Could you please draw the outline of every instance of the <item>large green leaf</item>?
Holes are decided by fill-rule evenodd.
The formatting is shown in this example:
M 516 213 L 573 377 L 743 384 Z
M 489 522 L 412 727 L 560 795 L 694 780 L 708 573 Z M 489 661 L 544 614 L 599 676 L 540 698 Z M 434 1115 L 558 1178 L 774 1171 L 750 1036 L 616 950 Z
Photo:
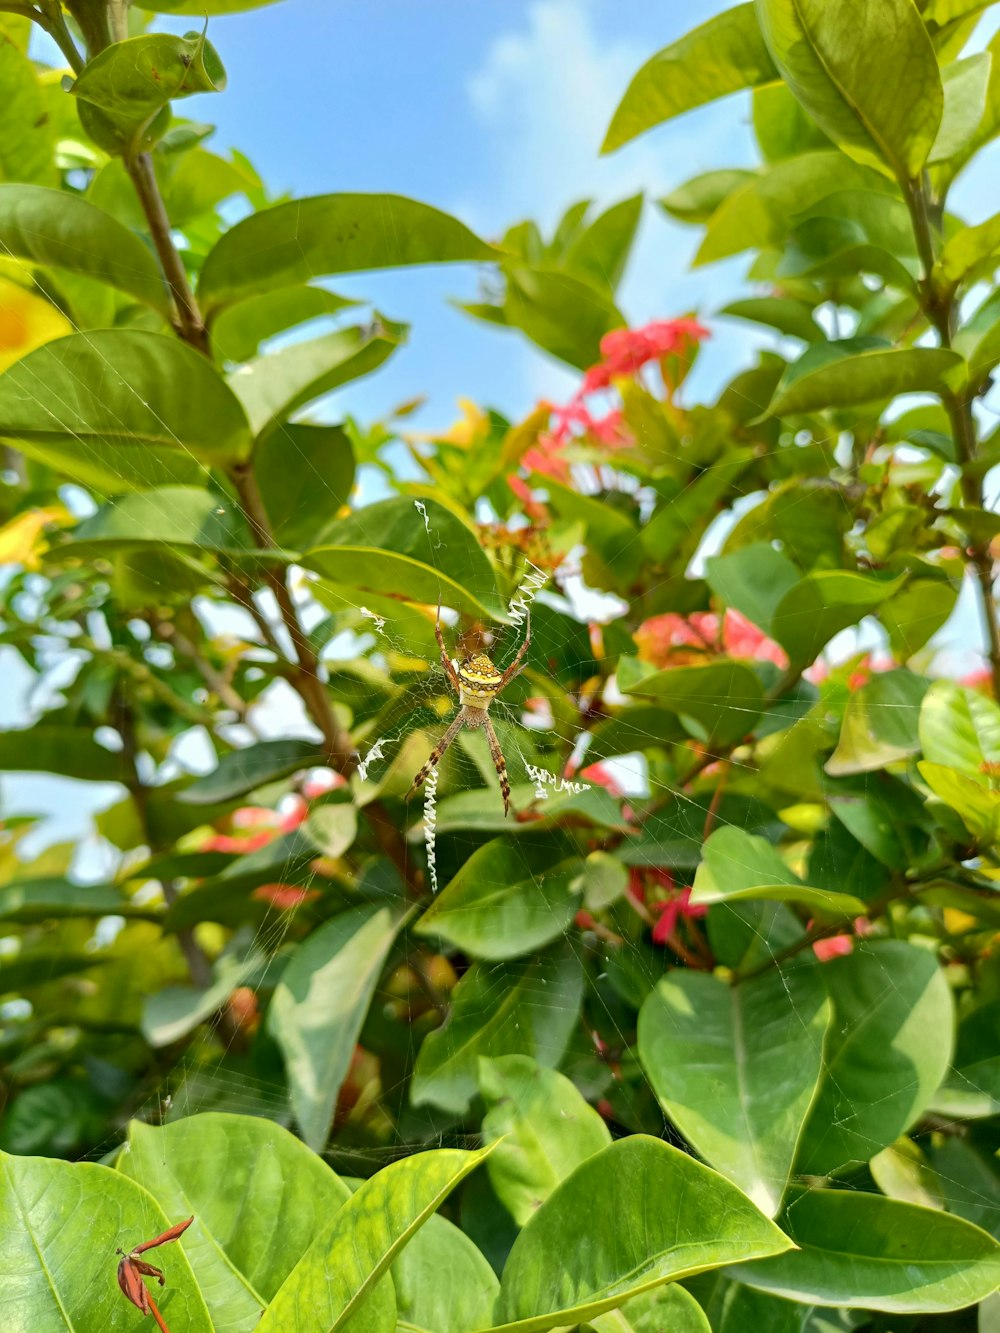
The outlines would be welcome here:
M 218 313 L 211 326 L 212 350 L 217 359 L 228 362 L 247 362 L 257 355 L 260 344 L 289 329 L 337 313 L 345 308 L 359 304 L 356 300 L 338 295 L 320 286 L 298 285 L 248 296 Z
M 695 261 L 699 266 L 753 248 L 780 249 L 795 216 L 835 191 L 859 189 L 891 192 L 891 186 L 882 176 L 834 151 L 813 151 L 776 163 L 729 194 L 711 219 Z
M 79 558 L 107 557 L 111 551 L 154 545 L 241 554 L 251 549 L 250 534 L 242 513 L 234 501 L 201 488 L 173 486 L 126 494 L 109 502 L 75 529 L 72 541 L 59 547 L 60 556 Z
M 126 467 L 133 452 L 177 450 L 194 460 L 218 466 L 248 457 L 253 439 L 241 404 L 208 361 L 176 338 L 148 332 L 115 329 L 68 335 L 38 348 L 0 375 L 0 433 L 45 462 L 47 446 L 60 446 L 106 467 L 119 456 Z
M 297 424 L 282 424 L 259 440 L 254 451 L 254 469 L 266 506 L 272 528 L 279 543 L 300 549 L 319 546 L 342 506 L 348 502 L 355 477 L 355 461 L 349 437 L 341 427 Z
M 1000 1245 L 978 1227 L 939 1211 L 856 1191 L 809 1190 L 789 1204 L 782 1224 L 800 1250 L 729 1270 L 741 1282 L 797 1300 L 832 1306 L 856 1307 L 902 1313 L 931 1313 L 965 1308 L 988 1296 L 1000 1282 Z
M 369 1293 L 409 1240 L 465 1176 L 483 1161 L 488 1153 L 444 1149 L 416 1154 L 391 1164 L 366 1181 L 319 1234 L 280 1289 L 257 1328 L 260 1333 L 283 1333 L 292 1327 L 300 1333 L 334 1333 L 347 1327 L 354 1331 L 359 1314 L 363 1320 Z
M 659 204 L 670 216 L 687 223 L 706 223 L 729 196 L 756 176 L 755 172 L 743 169 L 720 169 L 700 174 L 692 178 L 659 200 Z
M 368 374 L 384 363 L 406 337 L 407 326 L 377 319 L 372 325 L 346 328 L 272 351 L 242 365 L 228 376 L 228 384 L 241 402 L 256 435 L 277 426 L 295 411 L 343 384 Z
M 221 1010 L 235 989 L 261 973 L 266 967 L 267 959 L 265 954 L 251 950 L 246 953 L 226 950 L 213 962 L 210 983 L 202 988 L 192 985 L 164 986 L 146 997 L 142 1012 L 141 1029 L 148 1044 L 154 1048 L 169 1046 L 186 1036 Z
M 479 1063 L 479 1090 L 488 1108 L 482 1127 L 483 1141 L 497 1145 L 487 1165 L 494 1192 L 520 1227 L 524 1225 L 557 1187 L 579 1164 L 608 1145 L 612 1138 L 602 1118 L 585 1100 L 570 1079 L 524 1056 L 512 1055 L 493 1060 L 482 1057 Z
M 975 226 L 964 227 L 958 231 L 947 241 L 935 266 L 933 277 L 936 287 L 952 291 L 977 271 L 980 267 L 995 264 L 995 257 L 1000 248 L 1000 212 Z
M 903 669 L 877 674 L 849 696 L 837 747 L 825 766 L 827 773 L 837 776 L 878 771 L 890 763 L 911 757 L 922 749 L 916 728 L 927 686 L 925 678 Z
M 159 920 L 159 914 L 155 909 L 139 906 L 123 895 L 117 886 L 96 884 L 80 885 L 64 879 L 40 877 L 10 881 L 0 886 L 0 920 L 28 923 L 67 918 L 85 918 L 117 915 L 153 920 Z
M 711 1333 L 711 1326 L 699 1303 L 680 1284 L 669 1284 L 634 1297 L 617 1309 L 595 1317 L 590 1323 L 581 1326 L 581 1333 L 625 1333 L 661 1333 L 664 1329 L 672 1333 Z
M 185 803 L 199 805 L 229 800 L 302 769 L 323 764 L 325 752 L 313 742 L 289 738 L 262 742 L 225 754 L 212 772 L 193 782 L 180 793 L 178 799 Z
M 887 940 L 857 944 L 851 954 L 824 964 L 823 973 L 833 1006 L 822 1080 L 802 1138 L 796 1169 L 809 1175 L 823 1175 L 866 1161 L 891 1143 L 923 1112 L 943 1079 L 951 1058 L 954 1019 L 951 992 L 933 953 L 902 941 Z
M 602 152 L 611 152 L 650 128 L 698 106 L 737 91 L 772 81 L 779 76 L 762 38 L 752 4 L 746 3 L 721 13 L 653 56 L 636 74 L 616 110 L 602 146 Z
M 495 1321 L 507 1333 L 534 1333 L 587 1320 L 671 1280 L 739 1260 L 779 1253 L 788 1247 L 787 1239 L 734 1185 L 678 1149 L 644 1135 L 633 1135 L 588 1158 L 559 1186 L 519 1234 L 504 1268 Z
M 275 989 L 268 1012 L 268 1029 L 284 1055 L 292 1106 L 306 1142 L 318 1151 L 326 1142 L 340 1088 L 348 1072 L 353 1052 L 383 965 L 401 923 L 388 908 L 368 905 L 350 909 L 318 928 L 294 951 Z
M 763 709 L 764 693 L 760 681 L 749 666 L 737 661 L 717 661 L 709 663 L 661 670 L 635 679 L 620 676 L 619 685 L 625 694 L 654 697 L 662 706 L 691 719 L 703 728 L 709 745 L 723 745 L 734 742 L 751 732 Z
M 122 782 L 125 772 L 122 754 L 103 747 L 86 729 L 43 722 L 30 727 L 0 732 L 0 771 L 17 772 L 45 772 L 82 780 L 108 782 Z
M 910 392 L 939 392 L 950 386 L 962 369 L 962 358 L 955 352 L 941 348 L 913 348 L 863 347 L 860 340 L 849 339 L 841 343 L 817 343 L 785 371 L 767 411 L 767 415 L 779 417 L 834 408 L 858 407 Z
M 733 985 L 709 975 L 679 969 L 662 978 L 643 1004 L 638 1021 L 638 1054 L 662 1107 L 695 1149 L 743 1190 L 770 1217 L 777 1212 L 789 1178 L 799 1136 L 818 1084 L 822 1064 L 823 1042 L 830 1011 L 818 964 L 813 960 L 800 966 L 773 970 Z
M 991 66 L 990 52 L 979 52 L 964 59 L 952 62 L 942 70 L 944 105 L 942 119 L 928 159 L 930 163 L 945 162 L 964 153 L 982 121 L 985 110 Z
M 110 215 L 74 193 L 28 184 L 0 184 L 0 245 L 4 253 L 40 265 L 56 267 L 84 275 L 128 293 L 166 314 L 170 311 L 164 283 L 152 253 L 135 234 Z
M 166 1215 L 152 1196 L 130 1179 L 106 1167 L 91 1163 L 72 1163 L 37 1157 L 16 1157 L 0 1152 L 0 1223 L 4 1236 L 4 1333 L 122 1333 L 136 1328 L 137 1310 L 123 1298 L 114 1277 L 116 1247 L 129 1248 L 161 1233 L 188 1214 Z M 186 1238 L 159 1252 L 166 1286 L 151 1288 L 158 1306 L 173 1327 L 195 1333 L 212 1333 L 213 1325 L 185 1252 Z
M 145 1187 L 170 1217 L 194 1215 L 195 1221 L 184 1237 L 185 1248 L 191 1256 L 217 1333 L 238 1333 L 252 1327 L 318 1232 L 351 1195 L 348 1187 L 304 1144 L 272 1121 L 252 1116 L 206 1112 L 159 1127 L 132 1120 L 126 1145 L 117 1158 L 117 1170 Z M 246 1218 L 268 1219 L 268 1227 L 246 1225 Z
M 769 628 L 772 636 L 786 649 L 794 665 L 808 665 L 836 634 L 860 621 L 874 611 L 904 585 L 905 575 L 886 582 L 850 570 L 820 570 L 799 582 L 782 597 L 774 611 Z
M 773 328 L 784 335 L 798 338 L 808 343 L 820 340 L 825 336 L 813 316 L 811 307 L 805 302 L 791 297 L 763 296 L 747 298 L 731 302 L 719 311 L 720 315 L 741 319 Z
M 919 716 L 919 740 L 925 759 L 932 763 L 954 768 L 984 786 L 988 785 L 987 766 L 1000 763 L 1000 708 L 997 703 L 978 692 L 964 687 L 953 681 L 939 680 L 934 682 L 925 694 Z
M 703 846 L 703 859 L 696 873 L 692 895 L 692 902 L 707 904 L 754 899 L 799 902 L 824 915 L 856 916 L 865 912 L 865 903 L 851 895 L 809 886 L 790 870 L 778 852 L 765 838 L 749 834 L 734 825 L 715 829 Z
M 468 969 L 453 992 L 447 1024 L 428 1034 L 418 1052 L 411 1085 L 411 1101 L 418 1106 L 429 1103 L 462 1116 L 477 1091 L 480 1058 L 527 1054 L 546 1067 L 558 1064 L 577 1022 L 583 991 L 583 976 L 580 963 L 567 943 L 550 950 L 527 963 L 492 965 L 477 963 Z
M 397 1333 L 469 1333 L 470 1329 L 482 1328 L 490 1323 L 499 1285 L 496 1275 L 484 1255 L 464 1232 L 440 1215 L 433 1215 L 407 1242 L 390 1268 L 397 1304 Z
M 706 564 L 706 579 L 714 594 L 762 629 L 769 630 L 775 612 L 783 597 L 801 579 L 800 571 L 788 556 L 766 541 L 744 546 L 730 553 L 709 558 Z
M 565 849 L 556 844 L 529 847 L 503 838 L 491 840 L 472 855 L 425 912 L 416 926 L 417 933 L 440 939 L 475 958 L 500 962 L 526 954 L 558 939 L 569 924 L 578 905 L 579 888 L 573 888 L 580 872 L 580 860 L 564 860 Z
M 54 143 L 43 91 L 32 63 L 13 42 L 0 36 L 0 181 L 54 182 L 53 155 Z
M 208 313 L 250 294 L 311 281 L 324 275 L 433 263 L 497 259 L 497 252 L 456 219 L 425 204 L 391 194 L 332 194 L 283 203 L 250 216 L 227 232 L 209 253 L 201 272 L 199 295 Z
M 769 51 L 790 89 L 821 129 L 854 159 L 875 165 L 886 164 L 901 182 L 915 178 L 926 161 L 942 118 L 943 92 L 933 45 L 911 0 L 883 0 L 875 7 L 866 0 L 842 0 L 834 6 L 823 0 L 756 0 L 756 13 Z
M 418 502 L 399 496 L 358 509 L 329 527 L 323 545 L 308 552 L 301 562 L 336 583 L 378 593 L 405 594 L 408 600 L 438 603 L 497 619 L 505 618 L 492 567 L 474 533 L 445 508 L 432 500 Z

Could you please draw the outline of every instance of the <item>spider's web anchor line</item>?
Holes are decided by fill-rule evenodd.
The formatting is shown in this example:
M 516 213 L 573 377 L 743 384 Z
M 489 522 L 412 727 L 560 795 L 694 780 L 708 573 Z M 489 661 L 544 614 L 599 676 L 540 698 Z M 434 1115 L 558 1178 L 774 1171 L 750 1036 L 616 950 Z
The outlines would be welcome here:
M 424 786 L 423 833 L 426 850 L 427 870 L 432 894 L 436 894 L 438 889 L 438 879 L 436 865 L 436 803 L 438 776 L 438 769 L 432 768 L 425 779 Z
M 530 561 L 526 562 L 534 572 L 528 575 L 520 584 L 508 607 L 508 614 L 512 622 L 519 627 L 523 623 L 536 594 L 548 581 L 548 574 L 541 570 Z
M 581 783 L 564 778 L 558 778 L 550 772 L 526 761 L 525 766 L 526 771 L 536 785 L 535 795 L 538 800 L 547 800 L 549 785 L 557 793 L 581 794 L 589 789 L 589 784 Z

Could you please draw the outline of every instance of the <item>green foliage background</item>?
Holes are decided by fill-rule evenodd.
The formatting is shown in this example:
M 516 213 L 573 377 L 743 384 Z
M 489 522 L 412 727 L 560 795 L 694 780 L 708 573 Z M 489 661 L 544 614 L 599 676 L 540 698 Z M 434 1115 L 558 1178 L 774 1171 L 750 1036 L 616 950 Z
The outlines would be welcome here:
M 700 230 L 699 265 L 748 252 L 748 286 L 721 312 L 774 335 L 713 403 L 691 403 L 684 380 L 705 330 L 687 316 L 629 332 L 615 300 L 644 202 L 570 207 L 551 237 L 526 220 L 494 243 L 427 204 L 388 194 L 275 200 L 245 156 L 218 157 L 178 99 L 224 88 L 224 35 L 149 33 L 150 15 L 115 0 L 0 4 L 0 551 L 12 567 L 1 592 L 2 638 L 36 672 L 72 657 L 76 675 L 27 728 L 0 733 L 0 769 L 120 785 L 98 827 L 117 854 L 108 883 L 81 883 L 68 846 L 24 857 L 31 819 L 5 821 L 0 841 L 0 1309 L 10 1330 L 126 1329 L 140 1317 L 114 1284 L 114 1255 L 194 1213 L 184 1238 L 163 1249 L 162 1318 L 182 1330 L 704 1330 L 996 1330 L 1000 1273 L 1000 909 L 1000 631 L 993 593 L 999 520 L 985 499 L 1000 437 L 983 406 L 1000 353 L 1000 216 L 970 226 L 948 206 L 951 184 L 1000 131 L 998 43 L 979 49 L 977 0 L 757 0 L 726 12 L 657 54 L 633 78 L 608 129 L 605 152 L 703 103 L 740 91 L 750 98 L 761 163 L 683 182 L 657 206 Z M 404 353 L 407 327 L 334 292 L 337 275 L 432 263 L 478 265 L 483 293 L 464 309 L 584 372 L 573 402 L 512 423 L 487 406 L 432 441 L 409 431 L 406 408 L 380 422 L 327 424 L 310 413 L 322 396 Z M 405 804 L 408 786 L 454 708 L 433 633 L 440 604 L 455 655 L 486 648 L 505 664 L 523 635 L 518 604 L 533 601 L 527 668 L 495 706 L 515 807 L 506 820 L 483 734 L 465 732 L 443 763 L 437 808 Z M 964 682 L 943 675 L 932 644 L 967 582 L 978 599 L 984 670 Z M 298 695 L 312 738 L 262 738 L 254 709 L 276 683 Z M 884 655 L 823 666 L 830 640 L 863 624 Z M 573 568 L 622 610 L 589 626 L 568 590 Z M 56 39 L 73 73 L 43 69 L 26 54 L 32 21 Z M 645 794 L 624 796 L 607 761 L 639 752 L 649 777 Z M 195 779 L 175 758 L 193 732 L 210 742 L 215 768 Z M 359 503 L 360 466 L 379 469 L 389 498 Z M 402 441 L 420 479 L 401 481 L 384 450 Z M 355 659 L 327 651 L 343 630 L 357 631 Z M 161 12 L 204 14 L 207 6 L 163 0 Z M 722 549 L 697 559 L 716 521 Z

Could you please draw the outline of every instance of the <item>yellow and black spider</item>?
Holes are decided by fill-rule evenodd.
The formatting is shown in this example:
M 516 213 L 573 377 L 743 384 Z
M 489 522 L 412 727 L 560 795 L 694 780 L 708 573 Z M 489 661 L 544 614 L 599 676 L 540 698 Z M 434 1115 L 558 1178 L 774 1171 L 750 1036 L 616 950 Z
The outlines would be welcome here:
M 484 728 L 491 754 L 499 779 L 506 815 L 510 808 L 510 789 L 505 760 L 488 712 L 491 703 L 518 673 L 531 640 L 530 612 L 526 613 L 526 631 L 524 641 L 510 665 L 501 673 L 487 654 L 481 653 L 470 655 L 456 668 L 448 654 L 441 631 L 439 610 L 435 631 L 443 665 L 449 681 L 459 698 L 460 709 L 445 733 L 415 777 L 407 798 L 411 797 L 421 786 L 463 728 Z

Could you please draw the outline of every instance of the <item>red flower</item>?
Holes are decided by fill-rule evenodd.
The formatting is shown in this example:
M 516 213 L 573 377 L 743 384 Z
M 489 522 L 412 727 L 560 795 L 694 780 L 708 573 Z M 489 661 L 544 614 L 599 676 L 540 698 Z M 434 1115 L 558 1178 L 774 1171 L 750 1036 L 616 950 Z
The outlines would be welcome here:
M 658 666 L 675 666 L 706 659 L 706 655 L 713 654 L 771 662 L 784 669 L 788 664 L 787 656 L 781 647 L 739 612 L 729 608 L 725 613 L 720 630 L 719 616 L 709 612 L 696 612 L 686 617 L 673 613 L 666 613 L 646 620 L 632 636 L 638 645 L 640 658 Z
M 658 915 L 652 930 L 652 941 L 660 946 L 669 943 L 680 919 L 698 919 L 705 916 L 708 907 L 702 904 L 694 905 L 690 904 L 691 888 L 687 887 L 674 892 L 670 897 L 650 904 L 652 911 Z
M 321 896 L 320 890 L 306 889 L 282 883 L 272 883 L 257 887 L 251 894 L 252 899 L 265 902 L 282 911 L 291 910 L 306 902 L 313 901 Z
M 827 938 L 818 940 L 813 943 L 813 951 L 817 959 L 824 962 L 834 958 L 850 954 L 853 949 L 853 937 L 848 934 L 840 934 Z

